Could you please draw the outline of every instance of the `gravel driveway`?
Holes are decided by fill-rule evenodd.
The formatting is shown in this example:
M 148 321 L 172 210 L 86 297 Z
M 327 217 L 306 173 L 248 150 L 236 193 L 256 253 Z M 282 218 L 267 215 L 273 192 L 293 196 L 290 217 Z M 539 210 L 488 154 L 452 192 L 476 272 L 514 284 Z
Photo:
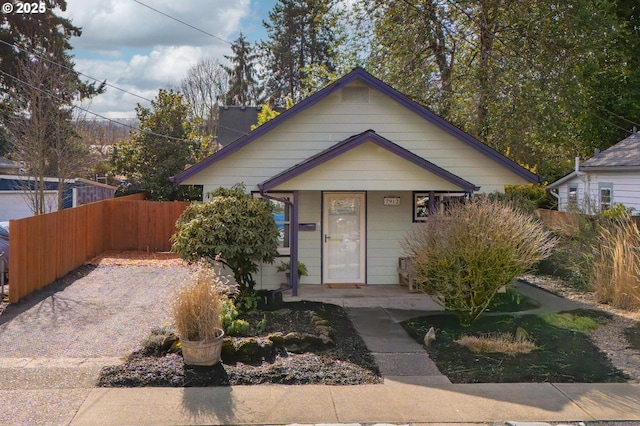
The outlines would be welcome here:
M 10 305 L 0 317 L 0 358 L 88 358 L 125 356 L 137 348 L 152 327 L 168 324 L 168 302 L 175 287 L 183 282 L 189 275 L 188 267 L 162 267 L 142 266 L 128 267 L 100 266 L 96 267 L 87 265 L 77 269 L 59 281 L 32 295 L 17 305 Z

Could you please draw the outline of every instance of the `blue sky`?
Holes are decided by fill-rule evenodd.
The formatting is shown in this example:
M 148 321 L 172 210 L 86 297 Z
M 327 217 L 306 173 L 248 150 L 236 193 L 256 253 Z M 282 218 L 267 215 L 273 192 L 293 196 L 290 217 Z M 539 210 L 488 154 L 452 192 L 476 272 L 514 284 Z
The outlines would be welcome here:
M 224 63 L 224 55 L 231 55 L 229 42 L 235 40 L 241 30 L 251 42 L 267 37 L 261 21 L 268 19 L 268 13 L 278 0 L 67 0 L 67 11 L 57 11 L 83 29 L 82 37 L 72 39 L 73 53 L 78 71 L 148 99 L 153 99 L 159 89 L 178 83 L 186 74 L 189 68 L 205 57 L 212 57 Z M 109 87 L 105 94 L 96 97 L 82 107 L 99 114 L 111 118 L 122 118 L 135 117 L 134 109 L 137 103 L 146 104 L 144 100 Z M 189 25 L 174 20 L 161 13 L 171 16 Z

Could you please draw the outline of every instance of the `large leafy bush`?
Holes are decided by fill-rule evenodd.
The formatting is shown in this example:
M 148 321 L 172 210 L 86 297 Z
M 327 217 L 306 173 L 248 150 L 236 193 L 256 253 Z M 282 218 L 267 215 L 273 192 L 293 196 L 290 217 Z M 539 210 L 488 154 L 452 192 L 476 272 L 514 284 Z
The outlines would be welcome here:
M 549 232 L 533 217 L 505 203 L 481 197 L 477 197 L 467 202 L 452 205 L 446 210 L 431 216 L 405 239 L 404 248 L 413 259 L 418 286 L 424 291 L 441 297 L 447 309 L 457 315 L 462 325 L 468 326 L 482 314 L 498 290 L 539 261 L 549 255 L 555 243 Z
M 231 269 L 242 294 L 253 290 L 255 283 L 252 274 L 258 271 L 258 262 L 273 263 L 277 254 L 278 239 L 278 230 L 273 217 L 272 205 L 267 199 L 253 198 L 246 193 L 243 185 L 237 185 L 230 189 L 220 188 L 213 192 L 208 202 L 191 204 L 181 215 L 176 224 L 178 231 L 172 238 L 172 250 L 188 261 L 197 261 L 203 258 L 213 260 L 218 256 L 220 261 Z

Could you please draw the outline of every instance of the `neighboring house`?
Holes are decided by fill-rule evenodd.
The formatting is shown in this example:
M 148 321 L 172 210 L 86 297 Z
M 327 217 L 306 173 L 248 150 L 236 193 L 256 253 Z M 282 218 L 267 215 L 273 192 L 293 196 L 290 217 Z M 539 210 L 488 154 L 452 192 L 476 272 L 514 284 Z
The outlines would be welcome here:
M 403 252 L 400 241 L 432 212 L 458 197 L 466 197 L 476 192 L 504 191 L 504 185 L 538 183 L 538 177 L 480 142 L 361 69 L 356 69 L 172 179 L 183 185 L 204 185 L 204 195 L 220 186 L 229 187 L 242 181 L 253 195 L 273 198 L 277 210 L 284 213 L 277 225 L 282 229 L 280 255 L 291 258 L 292 266 L 299 260 L 307 265 L 309 275 L 304 282 L 315 284 L 398 284 L 397 261 Z M 263 265 L 255 278 L 261 288 L 277 288 L 284 278 L 275 271 L 275 265 Z M 292 274 L 293 293 L 298 292 L 296 275 Z
M 632 210 L 633 215 L 640 215 L 640 133 L 637 132 L 602 152 L 596 152 L 595 156 L 581 163 L 576 157 L 574 171 L 547 186 L 548 190 L 558 199 L 558 210 L 565 211 L 574 207 L 588 213 L 596 213 L 609 208 L 615 203 L 619 203 Z
M 7 174 L 18 174 L 21 170 L 21 168 L 19 164 L 10 160 L 9 160 L 4 157 L 0 157 L 0 175 Z
M 0 175 L 0 221 L 19 219 L 33 215 L 32 199 L 30 193 L 30 188 L 33 188 L 34 182 L 33 177 L 18 175 Z M 63 194 L 63 209 L 74 207 L 96 201 L 113 198 L 117 188 L 112 186 L 80 178 L 65 180 L 66 187 Z M 45 178 L 45 204 L 47 212 L 58 211 L 58 190 L 59 180 L 55 178 Z

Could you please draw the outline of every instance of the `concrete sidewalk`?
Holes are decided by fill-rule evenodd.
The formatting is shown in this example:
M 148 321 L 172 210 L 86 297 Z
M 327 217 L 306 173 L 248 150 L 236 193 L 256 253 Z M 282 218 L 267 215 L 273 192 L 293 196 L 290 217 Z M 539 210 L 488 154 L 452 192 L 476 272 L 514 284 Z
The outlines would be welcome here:
M 429 423 L 494 422 L 517 421 L 521 422 L 635 420 L 640 421 L 640 386 L 624 384 L 510 384 L 420 385 L 387 379 L 383 385 L 339 386 L 278 386 L 274 385 L 219 388 L 183 388 L 93 389 L 71 421 L 71 425 L 160 425 L 183 424 L 266 424 L 389 423 Z

